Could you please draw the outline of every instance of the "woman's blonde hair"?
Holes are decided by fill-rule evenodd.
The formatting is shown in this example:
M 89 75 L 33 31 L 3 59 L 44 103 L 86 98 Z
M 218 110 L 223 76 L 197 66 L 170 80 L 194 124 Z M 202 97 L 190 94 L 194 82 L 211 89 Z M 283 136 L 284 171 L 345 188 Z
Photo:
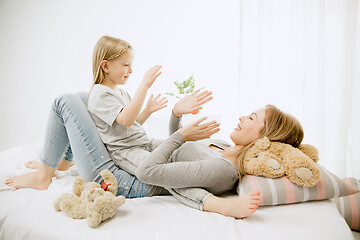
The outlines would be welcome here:
M 300 145 L 302 141 L 304 136 L 303 129 L 300 123 L 296 118 L 289 114 L 283 112 L 276 107 L 272 105 L 266 105 L 265 117 L 264 122 L 264 127 L 260 130 L 259 139 L 266 136 L 270 141 L 275 141 L 289 144 L 296 148 Z M 245 154 L 255 143 L 257 139 L 240 150 L 237 160 L 239 180 L 246 174 L 243 166 Z
M 95 84 L 99 84 L 104 82 L 105 78 L 105 73 L 101 66 L 101 63 L 104 59 L 109 61 L 114 59 L 120 56 L 128 50 L 132 48 L 130 44 L 124 40 L 110 36 L 104 35 L 97 42 L 94 48 L 93 52 L 92 61 L 93 79 L 93 83 L 88 95 L 87 101 L 92 88 Z

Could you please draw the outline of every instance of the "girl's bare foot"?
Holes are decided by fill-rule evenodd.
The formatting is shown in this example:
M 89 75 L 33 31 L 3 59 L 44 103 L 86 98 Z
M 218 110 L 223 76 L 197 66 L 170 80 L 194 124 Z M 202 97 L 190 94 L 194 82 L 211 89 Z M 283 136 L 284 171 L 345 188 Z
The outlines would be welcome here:
M 30 161 L 25 163 L 24 165 L 28 168 L 33 169 L 38 169 L 41 163 L 41 162 L 34 160 L 35 161 Z
M 74 165 L 73 162 L 74 161 L 67 161 L 63 159 L 60 159 L 59 165 L 57 166 L 56 170 L 60 171 L 64 171 L 69 170 L 70 166 Z M 24 164 L 27 168 L 34 169 L 39 169 L 42 164 L 40 161 L 34 160 L 32 161 L 27 162 Z
M 52 177 L 53 177 L 55 172 L 55 168 L 50 167 L 42 163 L 38 166 L 38 171 L 33 172 L 13 177 L 10 178 L 5 181 L 5 185 L 6 184 L 17 189 L 24 188 L 32 188 L 40 190 L 44 190 L 48 188 L 52 181 Z
M 244 218 L 249 216 L 253 214 L 256 210 L 259 205 L 260 201 L 260 190 L 255 190 L 243 196 L 239 196 L 234 198 L 226 199 L 224 200 L 228 202 L 223 206 L 225 207 L 224 211 L 224 215 L 233 216 L 231 217 L 240 218 Z
M 33 172 L 13 177 L 10 178 L 5 181 L 5 185 L 6 184 L 17 189 L 24 188 L 32 188 L 40 190 L 46 190 L 51 183 L 53 178 L 45 177 L 38 171 L 35 172 Z

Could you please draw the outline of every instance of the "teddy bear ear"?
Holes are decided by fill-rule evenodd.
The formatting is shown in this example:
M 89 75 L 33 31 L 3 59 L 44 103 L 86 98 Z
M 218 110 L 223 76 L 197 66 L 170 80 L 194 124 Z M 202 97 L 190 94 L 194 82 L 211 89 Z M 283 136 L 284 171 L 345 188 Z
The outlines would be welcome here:
M 318 162 L 319 160 L 319 153 L 316 147 L 312 145 L 308 144 L 302 144 L 297 148 L 300 150 L 306 155 L 311 158 L 314 162 Z
M 266 136 L 262 138 L 257 140 L 255 143 L 255 147 L 256 145 L 259 149 L 263 150 L 267 150 L 265 149 L 269 148 L 270 144 L 270 141 Z
M 73 192 L 76 196 L 80 197 L 82 191 L 84 190 L 85 186 L 85 182 L 82 177 L 78 176 L 75 179 L 73 186 Z

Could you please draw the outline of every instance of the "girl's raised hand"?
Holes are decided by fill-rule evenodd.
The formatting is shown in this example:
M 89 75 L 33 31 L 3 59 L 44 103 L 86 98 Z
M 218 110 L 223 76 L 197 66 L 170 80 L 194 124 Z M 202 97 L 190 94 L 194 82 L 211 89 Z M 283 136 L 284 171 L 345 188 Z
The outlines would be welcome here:
M 211 96 L 212 92 L 207 90 L 200 92 L 200 90 L 197 90 L 192 93 L 182 98 L 175 104 L 173 109 L 173 113 L 178 117 L 182 116 L 184 114 L 192 113 L 196 113 L 201 109 L 203 108 L 200 106 L 214 98 Z
M 145 87 L 150 88 L 156 79 L 162 72 L 159 72 L 159 71 L 162 66 L 160 65 L 155 65 L 146 72 L 143 78 L 142 83 Z
M 160 99 L 161 94 L 159 94 L 154 98 L 153 94 L 152 93 L 148 101 L 146 106 L 146 110 L 151 114 L 157 111 L 166 107 L 167 107 L 166 103 L 169 101 L 164 97 Z
M 214 120 L 206 123 L 200 124 L 200 123 L 204 121 L 207 117 L 203 117 L 198 120 L 183 127 L 178 130 L 183 137 L 185 141 L 195 141 L 210 138 L 210 136 L 216 133 L 221 129 L 217 128 L 221 125 Z

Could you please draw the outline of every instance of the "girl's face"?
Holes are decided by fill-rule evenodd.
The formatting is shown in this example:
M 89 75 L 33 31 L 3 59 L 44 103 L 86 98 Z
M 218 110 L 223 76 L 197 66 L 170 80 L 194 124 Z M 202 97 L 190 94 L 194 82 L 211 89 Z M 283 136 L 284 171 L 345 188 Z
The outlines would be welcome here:
M 231 134 L 230 137 L 233 142 L 237 145 L 245 146 L 249 144 L 259 138 L 259 135 L 261 130 L 264 126 L 264 121 L 266 112 L 266 108 L 262 108 L 258 110 L 250 114 L 250 115 L 239 117 L 239 122 L 237 126 Z
M 127 51 L 117 58 L 107 62 L 108 64 L 107 63 L 108 70 L 107 68 L 109 78 L 114 84 L 119 85 L 125 84 L 127 80 L 130 76 L 132 72 L 132 68 L 133 56 L 132 51 L 133 50 L 129 49 Z

